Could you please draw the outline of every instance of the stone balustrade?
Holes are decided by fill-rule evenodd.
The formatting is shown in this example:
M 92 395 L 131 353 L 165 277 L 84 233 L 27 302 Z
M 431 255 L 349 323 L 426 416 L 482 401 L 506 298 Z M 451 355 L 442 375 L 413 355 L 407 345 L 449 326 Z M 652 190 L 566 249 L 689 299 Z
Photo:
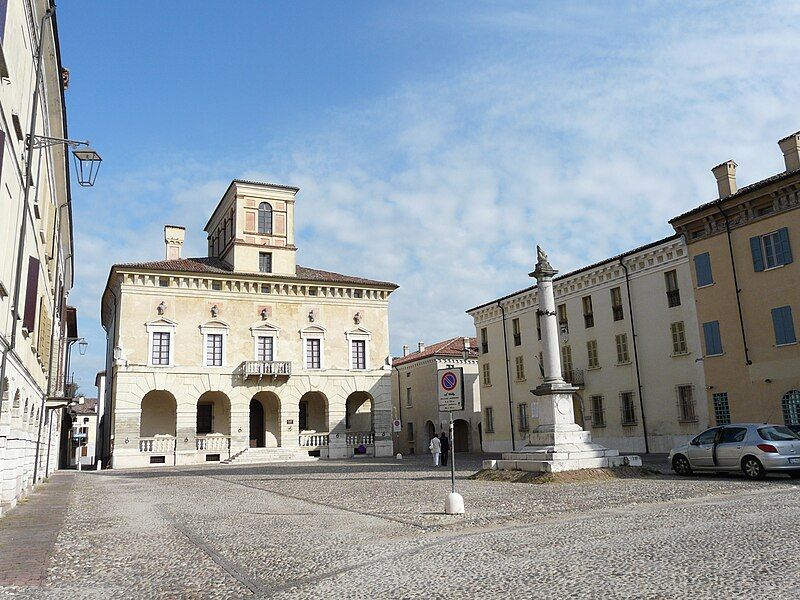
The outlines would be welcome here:
M 328 432 L 321 433 L 317 433 L 299 434 L 299 445 L 304 448 L 316 448 L 328 446 L 329 441 Z
M 211 434 L 207 435 L 196 435 L 196 449 L 199 451 L 228 451 L 230 448 L 231 436 L 216 434 Z
M 346 446 L 353 446 L 364 445 L 366 446 L 374 444 L 374 432 L 348 432 L 346 435 Z
M 145 453 L 171 453 L 175 451 L 176 445 L 176 438 L 173 436 L 157 436 L 159 437 L 139 438 L 139 451 Z

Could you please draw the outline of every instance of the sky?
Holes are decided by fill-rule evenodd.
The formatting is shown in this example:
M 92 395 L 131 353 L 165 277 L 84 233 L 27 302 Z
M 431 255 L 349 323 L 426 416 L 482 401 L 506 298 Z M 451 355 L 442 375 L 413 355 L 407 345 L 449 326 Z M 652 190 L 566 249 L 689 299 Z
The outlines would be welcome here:
M 800 129 L 800 4 L 785 2 L 379 2 L 288 2 L 184 0 L 140 2 L 69 0 L 57 3 L 63 65 L 71 71 L 67 102 L 70 137 L 90 140 L 104 159 L 94 188 L 73 187 L 76 281 L 68 302 L 78 307 L 80 333 L 90 343 L 86 355 L 72 358 L 76 378 L 84 395 L 95 395 L 94 375 L 104 367 L 105 333 L 100 324 L 100 300 L 112 263 L 164 258 L 163 224 L 186 226 L 185 257 L 206 255 L 204 224 L 233 177 L 299 186 L 296 206 L 297 264 L 399 283 L 390 301 L 391 351 L 475 332 L 467 309 L 529 285 L 537 243 L 546 249 L 555 268 L 565 272 L 674 233 L 667 220 L 717 196 L 711 167 L 734 158 L 740 187 L 784 170 L 777 140 Z

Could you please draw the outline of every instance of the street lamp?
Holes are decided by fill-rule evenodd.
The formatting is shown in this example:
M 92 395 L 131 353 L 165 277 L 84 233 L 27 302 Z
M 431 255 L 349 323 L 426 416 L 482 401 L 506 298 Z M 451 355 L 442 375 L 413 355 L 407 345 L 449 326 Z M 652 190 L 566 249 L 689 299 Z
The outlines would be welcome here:
M 93 187 L 102 159 L 98 153 L 91 147 L 88 141 L 73 140 L 40 135 L 29 135 L 26 140 L 27 146 L 30 150 L 44 148 L 61 144 L 67 145 L 72 148 L 74 161 L 78 183 L 83 187 Z
M 102 159 L 98 153 L 88 145 L 86 148 L 77 149 L 73 149 L 73 155 L 79 184 L 84 187 L 93 187 Z
M 85 339 L 81 338 L 79 342 L 79 352 L 81 356 L 85 355 L 87 350 L 88 344 L 88 343 Z

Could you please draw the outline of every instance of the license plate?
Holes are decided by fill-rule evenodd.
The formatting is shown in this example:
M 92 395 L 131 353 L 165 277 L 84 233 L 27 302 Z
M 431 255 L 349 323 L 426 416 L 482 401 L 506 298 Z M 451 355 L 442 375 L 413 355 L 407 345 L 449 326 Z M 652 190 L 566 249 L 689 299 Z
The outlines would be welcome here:
M 798 458 L 789 458 L 789 463 L 792 464 L 800 464 L 800 457 L 796 457 Z

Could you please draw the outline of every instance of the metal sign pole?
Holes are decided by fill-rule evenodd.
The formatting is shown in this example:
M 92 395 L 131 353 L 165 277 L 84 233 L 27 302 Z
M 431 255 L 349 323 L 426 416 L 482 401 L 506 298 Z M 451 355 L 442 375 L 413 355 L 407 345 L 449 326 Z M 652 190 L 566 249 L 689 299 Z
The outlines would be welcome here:
M 455 464 L 454 435 L 454 426 L 453 415 L 451 411 L 449 414 L 450 421 L 449 424 L 450 463 L 451 471 L 451 492 L 454 493 L 456 492 L 455 481 Z

